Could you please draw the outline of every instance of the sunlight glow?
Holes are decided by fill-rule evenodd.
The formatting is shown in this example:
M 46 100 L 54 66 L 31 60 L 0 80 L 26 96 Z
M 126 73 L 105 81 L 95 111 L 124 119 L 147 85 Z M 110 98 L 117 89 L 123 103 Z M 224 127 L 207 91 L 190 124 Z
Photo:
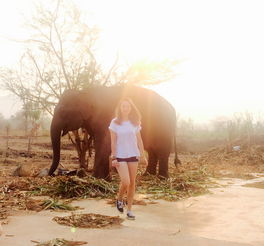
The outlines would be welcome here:
M 176 68 L 178 75 L 174 81 L 151 87 L 169 100 L 182 115 L 200 121 L 208 120 L 219 115 L 229 115 L 237 111 L 245 111 L 256 112 L 263 111 L 264 98 L 262 94 L 264 75 L 263 71 L 264 63 L 264 38 L 263 27 L 264 23 L 263 6 L 263 1 L 237 0 L 230 0 L 214 1 L 209 0 L 193 1 L 179 1 L 159 0 L 155 1 L 141 0 L 115 0 L 111 1 L 103 0 L 94 1 L 88 0 L 74 0 L 83 9 L 92 14 L 90 18 L 102 28 L 101 47 L 102 60 L 111 65 L 117 53 L 127 62 L 132 62 L 144 58 L 155 60 L 163 58 L 171 58 L 185 60 Z M 23 36 L 20 26 L 21 18 L 20 12 L 30 15 L 30 6 L 35 0 L 20 1 L 14 0 L 5 3 L 0 13 L 0 27 L 4 36 Z M 0 37 L 0 51 L 2 55 L 0 59 L 0 65 L 8 65 L 19 56 L 19 45 L 8 43 Z

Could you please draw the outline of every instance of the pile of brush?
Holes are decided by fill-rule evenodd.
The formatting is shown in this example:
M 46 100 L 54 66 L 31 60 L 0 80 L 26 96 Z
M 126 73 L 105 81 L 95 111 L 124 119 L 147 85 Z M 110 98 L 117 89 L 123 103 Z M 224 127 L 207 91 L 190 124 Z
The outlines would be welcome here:
M 86 198 L 90 197 L 91 198 L 97 197 L 104 198 L 108 198 L 112 197 L 116 194 L 118 187 L 117 182 L 108 182 L 102 179 L 98 179 L 93 177 L 94 176 L 89 176 L 82 178 L 75 176 L 58 176 L 51 179 L 50 182 L 38 185 L 37 183 L 32 191 L 33 194 L 47 195 L 55 197 L 66 198 L 74 198 L 79 197 Z
M 87 244 L 87 242 L 85 241 L 71 241 L 64 239 L 60 238 L 56 238 L 49 241 L 43 242 L 34 241 L 36 240 L 31 240 L 31 242 L 36 243 L 36 246 L 77 246 Z
M 100 228 L 114 226 L 120 226 L 124 219 L 123 219 L 118 216 L 109 216 L 98 214 L 91 213 L 87 214 L 76 214 L 72 213 L 70 216 L 58 217 L 54 217 L 53 220 L 60 224 L 70 226 L 74 228 L 78 227 L 83 228 Z

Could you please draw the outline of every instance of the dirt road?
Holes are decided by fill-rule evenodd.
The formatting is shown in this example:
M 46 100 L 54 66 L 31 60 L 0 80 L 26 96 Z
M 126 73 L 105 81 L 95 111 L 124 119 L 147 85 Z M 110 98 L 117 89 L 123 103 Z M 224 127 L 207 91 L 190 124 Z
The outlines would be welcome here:
M 0 246 L 23 246 L 36 245 L 31 240 L 41 241 L 50 240 L 57 237 L 72 240 L 78 240 L 87 241 L 88 245 L 99 246 L 112 245 L 117 246 L 129 245 L 134 246 L 149 245 L 154 246 L 158 245 L 203 246 L 239 246 L 245 245 L 264 246 L 264 189 L 251 187 L 245 187 L 243 184 L 264 181 L 263 176 L 252 180 L 228 179 L 220 180 L 220 183 L 227 186 L 212 189 L 212 194 L 194 197 L 182 201 L 174 202 L 158 201 L 158 204 L 149 204 L 146 206 L 134 206 L 134 210 L 137 217 L 135 221 L 124 220 L 122 228 L 100 229 L 77 229 L 76 232 L 72 232 L 70 227 L 59 225 L 51 219 L 55 216 L 60 216 L 67 215 L 71 212 L 52 212 L 46 211 L 38 212 L 20 212 L 15 216 L 11 216 L 9 224 L 3 226 L 4 233 L 0 238 Z M 85 208 L 77 212 L 82 213 L 98 213 L 108 215 L 118 215 L 114 207 L 112 207 L 103 200 L 88 200 L 76 201 L 71 204 Z

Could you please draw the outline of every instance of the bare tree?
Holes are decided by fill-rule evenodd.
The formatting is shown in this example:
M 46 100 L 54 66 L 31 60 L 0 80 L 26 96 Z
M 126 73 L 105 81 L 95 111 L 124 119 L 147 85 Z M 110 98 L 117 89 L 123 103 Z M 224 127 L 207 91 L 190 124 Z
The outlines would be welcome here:
M 83 20 L 83 15 L 79 9 L 69 1 L 57 0 L 59 1 L 50 1 L 49 5 L 36 5 L 35 12 L 31 20 L 27 21 L 26 27 L 30 34 L 30 38 L 20 41 L 24 43 L 27 48 L 23 56 L 21 57 L 18 69 L 1 68 L 0 78 L 6 89 L 16 95 L 22 100 L 25 111 L 25 119 L 28 120 L 26 107 L 29 105 L 28 102 L 38 103 L 42 110 L 49 112 L 52 116 L 54 107 L 64 90 L 69 89 L 83 89 L 95 84 L 105 81 L 100 67 L 95 58 L 95 44 L 98 38 L 99 30 L 95 25 L 88 26 Z M 87 151 L 79 143 L 80 136 L 76 135 L 74 142 L 78 151 L 80 160 L 83 159 L 82 151 Z
M 99 29 L 95 26 L 89 26 L 82 21 L 82 15 L 79 9 L 68 1 L 59 0 L 57 1 L 51 1 L 47 8 L 42 5 L 36 5 L 36 12 L 32 18 L 27 24 L 27 28 L 31 35 L 27 40 L 23 40 L 27 48 L 25 53 L 20 60 L 19 69 L 13 70 L 5 68 L 1 72 L 1 78 L 7 89 L 24 100 L 39 101 L 43 108 L 52 114 L 52 108 L 65 89 L 82 89 L 101 81 L 101 73 L 100 66 L 96 64 L 95 54 L 95 43 L 98 37 Z
M 122 84 L 124 83 L 136 85 L 150 85 L 159 84 L 163 82 L 169 81 L 175 78 L 177 74 L 175 67 L 179 64 L 180 60 L 170 59 L 164 59 L 157 61 L 146 59 L 142 59 L 131 64 L 127 64 L 122 66 L 115 66 L 112 70 L 111 78 L 114 84 Z
M 35 13 L 30 20 L 27 21 L 26 27 L 31 36 L 27 40 L 18 40 L 26 45 L 26 51 L 21 58 L 17 69 L 1 68 L 0 73 L 0 78 L 6 89 L 16 95 L 22 100 L 25 106 L 28 101 L 39 104 L 40 110 L 44 110 L 53 115 L 53 109 L 63 92 L 67 89 L 85 89 L 93 85 L 109 86 L 115 84 L 127 83 L 140 85 L 145 84 L 154 84 L 169 80 L 175 77 L 174 67 L 178 62 L 169 59 L 156 62 L 152 62 L 145 59 L 132 64 L 119 65 L 119 56 L 117 55 L 113 64 L 108 70 L 103 68 L 96 60 L 97 41 L 101 30 L 95 25 L 87 24 L 84 14 L 69 0 L 59 0 L 55 1 L 50 1 L 44 5 L 38 3 L 35 8 Z M 70 134 L 70 138 L 75 145 L 78 153 L 81 166 L 85 167 L 86 152 L 91 142 L 87 133 L 83 131 L 76 131 L 73 138 Z

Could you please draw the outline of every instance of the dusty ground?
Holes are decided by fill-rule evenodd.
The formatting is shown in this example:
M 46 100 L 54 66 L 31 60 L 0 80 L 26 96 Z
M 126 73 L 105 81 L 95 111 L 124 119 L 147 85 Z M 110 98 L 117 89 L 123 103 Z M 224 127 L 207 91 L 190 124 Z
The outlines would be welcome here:
M 33 139 L 31 147 L 28 153 L 28 140 L 23 137 L 16 136 L 10 138 L 8 142 L 9 149 L 6 148 L 7 142 L 5 138 L 0 137 L 0 176 L 10 175 L 15 169 L 18 165 L 23 164 L 27 164 L 32 166 L 32 170 L 39 170 L 50 166 L 52 159 L 52 149 L 50 139 L 49 137 L 38 137 Z M 74 167 L 75 168 L 78 164 L 78 157 L 73 145 L 70 142 L 66 136 L 62 138 L 61 164 L 62 163 L 68 168 Z
M 19 212 L 10 218 L 10 222 L 6 225 L 3 225 L 4 234 L 0 239 L 0 245 L 24 246 L 35 245 L 30 240 L 42 241 L 49 240 L 57 237 L 61 237 L 70 240 L 76 240 L 87 241 L 89 245 L 158 245 L 178 245 L 225 246 L 252 245 L 259 246 L 264 245 L 264 221 L 263 219 L 264 189 L 248 187 L 242 185 L 259 181 L 263 181 L 263 177 L 252 180 L 226 179 L 220 180 L 224 187 L 212 189 L 212 194 L 210 194 L 175 202 L 168 202 L 159 200 L 157 204 L 149 204 L 146 206 L 134 206 L 134 210 L 137 217 L 135 221 L 130 221 L 126 220 L 122 223 L 122 227 L 107 229 L 77 229 L 76 232 L 72 232 L 70 227 L 59 225 L 51 219 L 55 216 L 60 216 L 69 215 L 70 212 L 52 212 L 46 211 L 38 212 Z M 119 215 L 115 208 L 108 205 L 105 200 L 98 200 L 86 199 L 88 200 L 75 201 L 71 204 L 85 208 L 77 212 L 82 213 L 98 213 L 106 215 Z
M 222 178 L 216 180 L 223 186 L 211 189 L 212 193 L 175 202 L 170 202 L 159 200 L 157 204 L 148 204 L 144 206 L 134 205 L 134 211 L 137 217 L 135 221 L 124 220 L 121 227 L 115 227 L 108 229 L 79 229 L 73 230 L 69 227 L 60 225 L 53 221 L 52 217 L 70 215 L 71 212 L 57 212 L 43 211 L 39 212 L 29 211 L 15 211 L 9 219 L 9 223 L 3 225 L 3 234 L 0 238 L 0 246 L 13 246 L 36 245 L 30 240 L 44 241 L 59 237 L 71 240 L 87 241 L 89 245 L 134 245 L 169 245 L 228 246 L 245 245 L 264 246 L 264 222 L 263 208 L 264 202 L 263 173 L 254 174 L 250 174 L 251 179 Z M 50 146 L 39 139 L 32 148 L 33 153 L 39 154 L 30 158 L 19 155 L 1 159 L 0 168 L 2 176 L 11 173 L 19 163 L 27 163 L 38 168 L 49 166 L 50 162 Z M 87 199 L 71 202 L 75 206 L 79 206 L 84 209 L 77 210 L 77 213 L 95 213 L 114 216 L 119 215 L 114 207 L 110 206 L 106 200 Z M 65 148 L 63 152 L 63 161 L 66 167 L 77 163 L 75 153 Z M 24 151 L 27 146 L 24 139 L 12 139 L 9 143 L 13 149 Z M 0 146 L 4 151 L 5 141 L 0 141 Z M 184 156 L 183 160 L 191 161 L 190 156 Z M 137 199 L 144 199 L 139 194 Z M 228 172 L 226 165 L 223 171 Z M 120 216 L 125 218 L 125 214 Z

